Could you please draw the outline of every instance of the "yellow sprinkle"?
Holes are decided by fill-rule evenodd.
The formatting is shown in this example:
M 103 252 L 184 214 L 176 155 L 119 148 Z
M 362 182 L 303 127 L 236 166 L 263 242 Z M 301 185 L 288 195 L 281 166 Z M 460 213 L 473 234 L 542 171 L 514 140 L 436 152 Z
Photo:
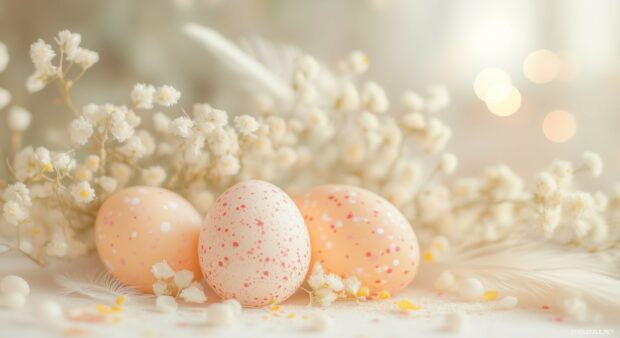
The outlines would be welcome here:
M 274 311 L 280 311 L 281 309 L 281 307 L 277 305 L 275 305 L 271 307 L 271 310 Z
M 115 305 L 111 307 L 111 312 L 115 313 L 119 313 L 123 311 L 123 307 L 119 305 Z
M 111 312 L 111 308 L 109 306 L 101 304 L 97 304 L 95 307 L 98 312 L 102 314 L 108 314 Z
M 490 290 L 484 292 L 483 297 L 486 301 L 489 301 L 496 300 L 498 296 L 498 291 Z
M 359 297 L 368 297 L 370 293 L 370 291 L 368 287 L 364 286 L 363 287 L 359 287 L 361 288 L 359 289 L 356 296 Z
M 47 163 L 43 166 L 43 170 L 46 172 L 51 172 L 53 169 L 53 167 L 51 163 Z
M 428 250 L 424 250 L 423 254 L 423 258 L 425 262 L 433 262 L 434 258 L 433 252 L 432 251 L 427 249 Z
M 408 310 L 412 311 L 421 309 L 421 307 L 415 304 L 409 300 L 405 299 L 397 302 L 396 303 L 399 309 L 404 311 Z
M 121 295 L 117 297 L 115 301 L 115 304 L 120 306 L 124 305 L 125 301 L 126 300 L 124 295 Z
M 294 313 L 290 313 L 290 314 L 286 316 L 291 319 L 292 319 L 296 318 L 296 314 Z
M 390 293 L 386 290 L 385 290 L 378 292 L 378 298 L 384 300 L 389 299 L 391 297 Z

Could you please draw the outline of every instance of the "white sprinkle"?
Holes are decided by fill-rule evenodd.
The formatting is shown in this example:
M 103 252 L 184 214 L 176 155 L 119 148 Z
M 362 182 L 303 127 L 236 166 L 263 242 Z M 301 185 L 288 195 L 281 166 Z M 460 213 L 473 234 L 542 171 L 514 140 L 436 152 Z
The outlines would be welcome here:
M 167 204 L 169 208 L 173 209 L 177 209 L 178 208 L 178 204 L 177 203 L 173 201 L 169 201 Z
M 159 311 L 166 313 L 173 313 L 177 311 L 178 305 L 175 300 L 174 297 L 163 295 L 157 297 L 156 302 L 156 306 Z
M 343 225 L 343 223 L 339 220 L 338 219 L 335 223 L 336 228 L 341 228 Z
M 215 326 L 227 326 L 233 324 L 235 320 L 235 316 L 234 309 L 229 304 L 221 303 L 217 303 L 219 304 L 214 304 L 208 307 L 206 311 L 208 325 Z
M 399 261 L 398 259 L 394 259 L 392 263 L 395 267 L 399 265 Z
M 132 231 L 131 236 L 131 238 L 136 238 L 138 234 L 137 235 L 137 231 Z
M 30 287 L 26 280 L 18 276 L 14 275 L 10 275 L 5 277 L 0 280 L 0 293 L 5 294 L 11 293 L 13 292 L 18 293 L 24 296 L 28 296 L 30 292 Z
M 160 226 L 160 230 L 165 233 L 169 232 L 171 229 L 171 224 L 168 222 L 162 222 Z
M 322 220 L 325 222 L 327 222 L 331 221 L 331 218 L 328 213 L 324 213 L 322 216 Z
M 41 317 L 49 320 L 61 318 L 63 314 L 62 306 L 57 302 L 52 300 L 42 300 L 38 305 L 36 309 L 36 313 Z
M 9 292 L 11 293 L 7 293 L 0 295 L 0 307 L 5 307 L 11 309 L 19 309 L 24 307 L 26 300 L 25 296 L 23 294 L 16 292 Z
M 435 282 L 434 287 L 438 290 L 445 291 L 450 289 L 454 286 L 455 282 L 455 278 L 453 274 L 452 273 L 448 271 L 443 271 L 437 278 Z
M 468 300 L 475 300 L 481 297 L 484 292 L 484 287 L 480 281 L 474 278 L 467 278 L 462 281 L 459 285 L 459 294 L 464 298 Z
M 334 320 L 330 317 L 327 315 L 323 313 L 318 313 L 312 322 L 312 324 L 311 328 L 316 331 L 326 331 L 331 329 L 334 325 Z
M 454 332 L 460 332 L 466 328 L 467 322 L 467 317 L 464 313 L 460 312 L 454 312 L 446 315 L 444 319 L 444 323 L 443 328 L 445 331 Z
M 498 301 L 497 306 L 500 309 L 511 309 L 517 306 L 518 302 L 518 298 L 517 298 L 513 296 L 505 296 Z
M 242 307 L 240 303 L 235 299 L 228 299 L 222 302 L 225 304 L 226 304 L 232 308 L 233 312 L 236 316 L 240 316 L 242 312 Z
M 380 235 L 382 235 L 384 233 L 384 229 L 381 227 L 380 227 L 376 229 L 376 233 Z
M 327 249 L 331 249 L 333 247 L 333 243 L 331 242 L 327 242 L 326 241 L 325 246 Z
M 130 204 L 135 206 L 140 204 L 141 201 L 140 198 L 136 197 L 132 197 L 134 198 L 131 198 L 129 202 L 130 202 Z

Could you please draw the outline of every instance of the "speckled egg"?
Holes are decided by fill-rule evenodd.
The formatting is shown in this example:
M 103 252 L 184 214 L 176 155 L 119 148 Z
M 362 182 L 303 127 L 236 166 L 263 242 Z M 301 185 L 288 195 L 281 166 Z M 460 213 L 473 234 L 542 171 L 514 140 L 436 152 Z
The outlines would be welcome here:
M 196 279 L 200 278 L 200 270 L 197 253 L 198 239 L 201 227 L 201 217 L 189 202 L 175 193 L 165 189 L 150 187 L 130 187 L 115 193 L 106 199 L 98 213 L 95 229 L 96 245 L 100 258 L 111 274 L 126 284 L 147 293 L 152 293 L 152 284 L 156 281 L 150 270 L 152 265 L 164 260 L 176 271 L 186 269 L 193 272 Z
M 236 184 L 220 195 L 208 212 L 200 235 L 199 246 L 199 255 L 202 271 L 207 282 L 218 295 L 225 299 L 234 298 L 244 306 L 255 307 L 281 302 L 291 296 L 303 282 L 309 266 L 310 258 L 310 242 L 307 229 L 300 212 L 291 198 L 276 186 L 262 181 L 251 180 Z
M 405 288 L 413 279 L 417 271 L 420 255 L 417 239 L 410 225 L 398 209 L 386 200 L 374 193 L 357 187 L 341 185 L 324 185 L 312 189 L 296 198 L 296 202 L 303 215 L 309 231 L 312 245 L 312 264 L 319 261 L 327 271 L 337 274 L 344 278 L 354 275 L 375 294 L 382 291 L 387 291 L 394 294 Z

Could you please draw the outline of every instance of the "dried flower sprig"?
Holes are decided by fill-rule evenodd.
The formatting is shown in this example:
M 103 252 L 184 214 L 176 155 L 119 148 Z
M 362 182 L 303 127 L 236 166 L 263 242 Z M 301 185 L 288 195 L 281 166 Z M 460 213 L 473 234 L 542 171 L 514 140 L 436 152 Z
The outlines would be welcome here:
M 175 272 L 168 264 L 165 260 L 153 265 L 151 271 L 157 280 L 152 286 L 153 292 L 156 296 L 171 296 L 175 298 L 180 298 L 187 302 L 203 304 L 202 303 L 206 302 L 207 298 L 204 292 L 204 288 L 200 282 L 194 281 L 194 275 L 192 271 L 187 270 L 183 270 Z

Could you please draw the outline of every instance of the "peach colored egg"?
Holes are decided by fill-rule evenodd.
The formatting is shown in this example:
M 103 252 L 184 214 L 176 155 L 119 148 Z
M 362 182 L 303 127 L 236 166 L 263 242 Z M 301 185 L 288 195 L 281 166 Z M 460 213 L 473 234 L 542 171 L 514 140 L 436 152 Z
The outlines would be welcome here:
M 416 274 L 419 262 L 419 246 L 415 235 L 410 225 L 397 208 L 383 198 L 369 191 L 357 187 L 341 185 L 325 185 L 314 188 L 295 199 L 297 204 L 303 215 L 310 234 L 312 249 L 312 264 L 319 261 L 327 271 L 337 274 L 344 278 L 354 275 L 375 294 L 384 290 L 394 294 L 403 289 L 410 283 Z
M 225 299 L 236 298 L 243 306 L 256 307 L 280 302 L 291 296 L 303 282 L 309 266 L 310 258 L 310 242 L 307 229 L 300 213 L 292 199 L 277 187 L 267 182 L 252 180 L 239 183 L 226 190 L 216 201 L 209 211 L 205 219 L 199 242 L 199 253 L 201 268 L 207 282 L 218 295 Z
M 148 293 L 152 293 L 152 284 L 156 281 L 150 270 L 153 265 L 165 259 L 175 272 L 185 269 L 192 271 L 196 279 L 200 279 L 200 269 L 197 254 L 197 246 L 201 223 L 201 217 L 189 202 L 175 193 L 165 189 L 150 187 L 132 187 L 117 192 L 107 198 L 99 210 L 95 228 L 96 244 L 99 256 L 111 274 L 126 284 Z

